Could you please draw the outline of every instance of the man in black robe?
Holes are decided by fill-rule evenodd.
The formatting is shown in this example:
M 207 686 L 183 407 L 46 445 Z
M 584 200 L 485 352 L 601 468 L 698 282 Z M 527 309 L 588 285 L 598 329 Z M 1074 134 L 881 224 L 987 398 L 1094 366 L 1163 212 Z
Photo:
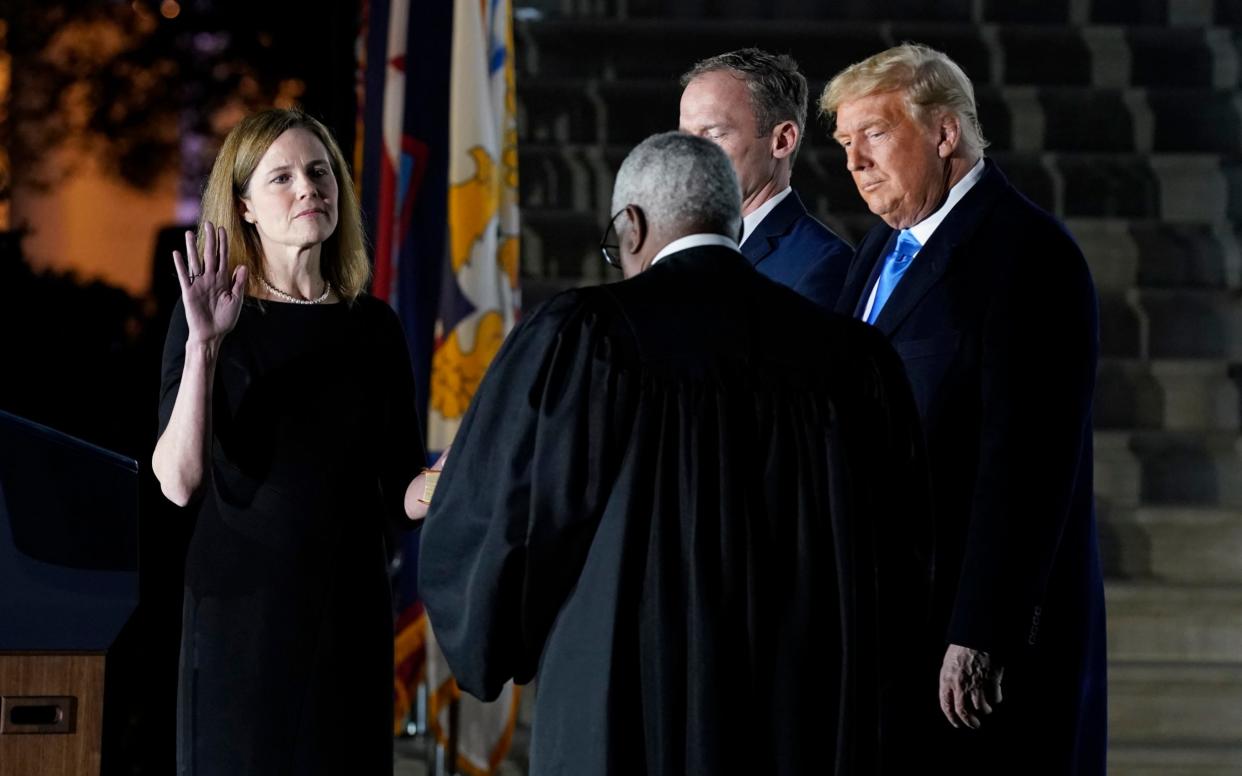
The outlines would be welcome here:
M 705 139 L 669 132 L 645 140 L 622 163 L 613 193 L 617 245 L 604 251 L 625 270 L 626 281 L 559 294 L 513 331 L 486 376 L 461 426 L 423 531 L 418 583 L 437 638 L 461 688 L 485 700 L 496 696 L 506 680 L 539 681 L 532 745 L 532 773 L 581 774 L 873 774 L 891 766 L 888 756 L 902 753 L 897 724 L 906 637 L 925 627 L 928 605 L 927 541 L 931 533 L 915 407 L 898 360 L 879 334 L 862 323 L 830 314 L 753 270 L 733 243 L 741 220 L 739 186 L 725 154 Z

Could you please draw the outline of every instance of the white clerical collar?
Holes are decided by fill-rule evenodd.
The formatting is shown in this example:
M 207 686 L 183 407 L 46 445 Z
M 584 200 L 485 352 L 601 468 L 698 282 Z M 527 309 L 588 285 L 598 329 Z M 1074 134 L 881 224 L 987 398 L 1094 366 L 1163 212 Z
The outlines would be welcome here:
M 916 238 L 921 246 L 926 245 L 934 232 L 947 216 L 952 209 L 978 181 L 981 177 L 985 166 L 982 156 L 965 176 L 951 188 L 944 202 L 938 210 L 924 220 L 909 228 L 909 232 Z
M 786 188 L 766 201 L 756 209 L 743 218 L 744 227 L 741 243 L 743 245 L 762 221 L 778 204 L 792 192 L 791 185 Z
M 706 246 L 721 246 L 737 251 L 737 243 L 731 238 L 724 235 L 712 233 L 697 233 L 682 237 L 669 243 L 657 253 L 649 266 L 653 265 L 663 258 L 677 252 L 692 248 Z

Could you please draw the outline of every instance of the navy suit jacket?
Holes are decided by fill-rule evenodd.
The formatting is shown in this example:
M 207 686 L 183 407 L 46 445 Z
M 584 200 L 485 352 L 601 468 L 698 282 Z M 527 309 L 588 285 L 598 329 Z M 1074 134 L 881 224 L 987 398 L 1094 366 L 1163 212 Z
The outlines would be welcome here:
M 903 360 L 923 422 L 931 468 L 936 524 L 935 607 L 931 651 L 942 655 L 947 642 L 992 652 L 1005 666 L 1003 705 L 970 740 L 1014 752 L 999 762 L 1020 756 L 1033 773 L 1103 774 L 1106 718 L 1103 590 L 1094 517 L 1091 407 L 1098 352 L 1098 316 L 1094 286 L 1083 255 L 1061 223 L 1017 192 L 990 159 L 982 177 L 946 217 L 913 261 L 875 321 Z M 851 264 L 837 311 L 859 318 L 897 233 L 882 223 L 864 237 Z M 993 761 L 979 772 L 1027 773 Z
M 795 191 L 791 191 L 757 226 L 753 234 L 746 238 L 739 250 L 761 274 L 795 291 L 828 311 L 834 310 L 852 255 L 851 246 L 810 214 Z

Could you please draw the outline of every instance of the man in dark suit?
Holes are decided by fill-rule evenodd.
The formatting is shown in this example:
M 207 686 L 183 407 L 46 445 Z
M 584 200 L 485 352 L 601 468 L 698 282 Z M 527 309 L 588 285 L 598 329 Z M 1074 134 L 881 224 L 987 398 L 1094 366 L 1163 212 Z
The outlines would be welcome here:
M 682 77 L 679 130 L 709 139 L 721 147 L 730 159 L 741 186 L 744 227 L 739 250 L 764 275 L 792 289 L 829 311 L 834 308 L 852 253 L 851 247 L 808 212 L 798 195 L 790 186 L 791 170 L 804 132 L 808 91 L 806 81 L 790 57 L 773 55 L 755 48 L 745 48 L 700 61 Z
M 1098 348 L 1097 302 L 1085 258 L 1061 223 L 1014 190 L 993 160 L 986 159 L 971 84 L 960 68 L 941 52 L 905 44 L 846 68 L 826 86 L 819 108 L 835 120 L 834 136 L 845 150 L 847 165 L 865 202 L 884 222 L 863 237 L 850 268 L 837 310 L 867 321 L 888 337 L 904 363 L 922 417 L 931 465 L 937 525 L 935 620 L 925 696 L 931 702 L 939 669 L 939 713 L 929 706 L 926 731 L 945 768 L 957 774 L 1104 774 L 1106 712 L 1103 590 L 1093 505 L 1091 404 Z
M 511 333 L 488 371 L 458 433 L 422 533 L 418 584 L 435 633 L 461 688 L 484 699 L 494 698 L 508 678 L 539 681 L 530 772 L 572 774 L 902 774 L 912 771 L 899 759 L 912 751 L 890 723 L 905 632 L 928 615 L 930 523 L 916 411 L 897 358 L 880 334 L 858 321 L 830 314 L 755 272 L 734 247 L 740 216 L 738 183 L 723 152 L 702 139 L 671 131 L 645 140 L 622 163 L 613 192 L 616 239 L 605 239 L 606 256 L 628 279 L 555 296 Z M 904 488 L 885 487 L 880 472 L 903 477 Z

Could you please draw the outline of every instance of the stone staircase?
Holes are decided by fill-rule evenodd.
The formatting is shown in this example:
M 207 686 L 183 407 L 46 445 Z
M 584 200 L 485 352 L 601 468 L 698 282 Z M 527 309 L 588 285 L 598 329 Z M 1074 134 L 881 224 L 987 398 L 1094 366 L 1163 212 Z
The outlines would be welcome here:
M 947 0 L 849 0 L 820 3 L 770 0 L 545 0 L 516 27 L 526 307 L 559 289 L 613 278 L 595 248 L 607 218 L 613 173 L 628 150 L 646 135 L 677 126 L 678 75 L 699 58 L 749 44 L 792 54 L 811 83 L 812 97 L 839 68 L 900 41 L 920 41 L 948 52 L 974 80 L 989 153 L 1023 192 L 1064 219 L 1088 256 L 1100 294 L 1103 354 L 1096 403 L 1096 485 L 1109 611 L 1111 775 L 1242 774 L 1242 372 L 1242 247 L 1242 28 L 1242 0 Z M 822 122 L 813 123 L 795 172 L 795 186 L 822 220 L 855 242 L 872 223 Z

